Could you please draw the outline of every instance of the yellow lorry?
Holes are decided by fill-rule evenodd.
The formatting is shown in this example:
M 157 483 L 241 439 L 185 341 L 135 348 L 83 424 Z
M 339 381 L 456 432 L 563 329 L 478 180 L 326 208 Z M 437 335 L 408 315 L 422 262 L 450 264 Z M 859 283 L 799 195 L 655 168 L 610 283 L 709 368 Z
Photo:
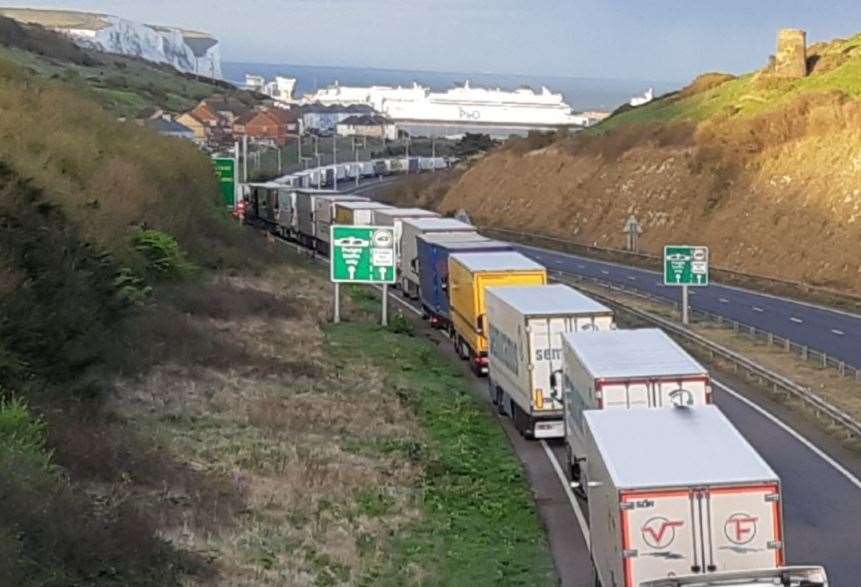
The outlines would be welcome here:
M 448 287 L 452 325 L 452 340 L 457 354 L 464 360 L 468 359 L 473 371 L 480 376 L 488 374 L 488 351 L 485 289 L 489 287 L 547 284 L 547 272 L 545 267 L 521 254 L 514 252 L 470 252 L 450 255 L 449 263 Z

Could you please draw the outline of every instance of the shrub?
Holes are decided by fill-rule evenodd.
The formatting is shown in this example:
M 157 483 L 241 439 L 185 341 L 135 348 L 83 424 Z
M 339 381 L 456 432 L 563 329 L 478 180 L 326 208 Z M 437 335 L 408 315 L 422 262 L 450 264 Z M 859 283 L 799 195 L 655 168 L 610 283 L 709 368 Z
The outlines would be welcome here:
M 50 456 L 45 449 L 46 428 L 44 423 L 40 418 L 32 416 L 25 402 L 17 398 L 0 398 L 0 460 L 5 461 L 12 457 L 20 457 L 44 470 L 50 470 Z M 0 387 L 0 396 L 4 392 Z
M 138 231 L 133 240 L 134 247 L 145 259 L 147 263 L 147 271 L 161 278 L 177 278 L 188 274 L 193 270 L 193 266 L 187 261 L 186 256 L 174 238 L 168 234 L 157 230 L 150 229 Z

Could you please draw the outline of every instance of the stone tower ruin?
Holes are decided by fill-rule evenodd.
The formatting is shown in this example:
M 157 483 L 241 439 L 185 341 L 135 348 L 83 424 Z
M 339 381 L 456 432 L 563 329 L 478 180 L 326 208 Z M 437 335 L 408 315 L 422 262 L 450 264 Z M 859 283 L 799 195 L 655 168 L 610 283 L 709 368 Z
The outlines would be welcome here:
M 798 79 L 806 77 L 808 72 L 807 67 L 806 40 L 806 32 L 799 29 L 783 29 L 778 32 L 777 52 L 775 56 L 773 74 L 778 77 Z

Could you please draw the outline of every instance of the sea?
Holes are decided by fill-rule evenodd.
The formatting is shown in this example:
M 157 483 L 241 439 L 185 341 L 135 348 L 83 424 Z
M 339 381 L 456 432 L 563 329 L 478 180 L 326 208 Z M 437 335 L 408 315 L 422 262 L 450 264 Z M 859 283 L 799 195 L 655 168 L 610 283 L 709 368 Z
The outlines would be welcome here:
M 342 85 L 363 86 L 375 85 L 406 86 L 415 82 L 438 91 L 443 91 L 469 81 L 471 85 L 512 90 L 525 85 L 538 91 L 543 85 L 555 92 L 562 93 L 567 103 L 577 111 L 610 111 L 627 102 L 635 95 L 641 95 L 652 87 L 657 95 L 682 87 L 683 83 L 651 80 L 625 80 L 570 77 L 458 72 L 445 72 L 352 67 L 224 62 L 222 66 L 225 79 L 238 85 L 244 84 L 246 74 L 260 75 L 269 80 L 278 75 L 297 79 L 296 95 L 301 95 L 338 82 Z

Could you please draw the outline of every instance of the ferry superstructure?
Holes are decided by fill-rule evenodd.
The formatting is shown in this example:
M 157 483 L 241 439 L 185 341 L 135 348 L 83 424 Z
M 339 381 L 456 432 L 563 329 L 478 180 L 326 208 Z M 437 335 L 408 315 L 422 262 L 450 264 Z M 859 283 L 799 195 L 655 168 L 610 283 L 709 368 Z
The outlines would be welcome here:
M 365 87 L 333 85 L 306 96 L 304 102 L 331 105 L 367 104 L 398 123 L 459 124 L 539 128 L 587 126 L 590 118 L 574 112 L 561 95 L 543 87 L 537 92 L 530 88 L 519 88 L 513 91 L 473 87 L 468 83 L 442 92 L 437 92 L 418 84 L 406 87 L 376 86 Z

